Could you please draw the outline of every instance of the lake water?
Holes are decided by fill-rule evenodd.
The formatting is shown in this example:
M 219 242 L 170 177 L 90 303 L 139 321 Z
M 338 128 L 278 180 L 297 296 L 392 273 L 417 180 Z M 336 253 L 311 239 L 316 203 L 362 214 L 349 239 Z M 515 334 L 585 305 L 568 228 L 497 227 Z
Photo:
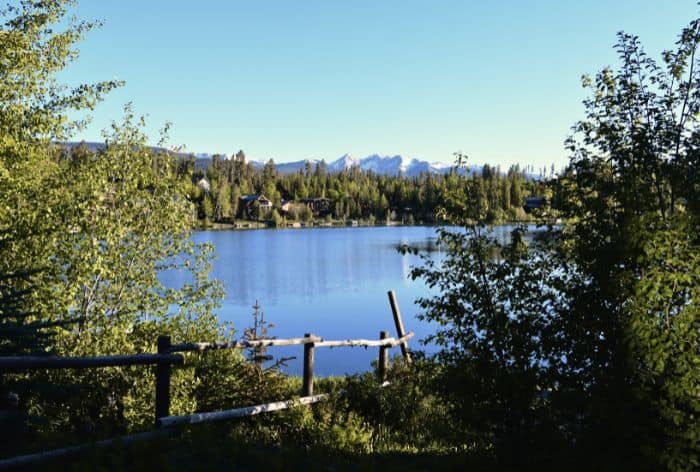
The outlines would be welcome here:
M 427 323 L 415 319 L 420 310 L 414 301 L 431 294 L 422 282 L 409 280 L 411 267 L 423 263 L 418 255 L 398 253 L 397 247 L 403 244 L 424 248 L 432 246 L 434 250 L 422 252 L 432 258 L 440 258 L 444 255 L 433 246 L 436 240 L 435 228 L 422 226 L 398 226 L 392 227 L 330 228 L 228 231 L 198 231 L 193 234 L 194 241 L 213 243 L 216 255 L 211 274 L 225 284 L 225 298 L 218 314 L 220 319 L 232 321 L 239 337 L 244 329 L 252 324 L 253 305 L 259 301 L 266 320 L 275 324 L 268 334 L 279 338 L 300 337 L 309 331 L 326 339 L 366 338 L 377 339 L 381 330 L 389 331 L 391 336 L 396 336 L 392 315 L 387 296 L 388 289 L 395 291 L 406 330 L 415 332 L 416 336 L 408 346 L 432 350 L 418 345 L 417 340 L 432 332 L 433 328 Z M 371 369 L 370 363 L 378 356 L 377 348 L 356 348 L 318 348 L 315 357 L 315 373 L 323 376 L 362 372 Z M 298 375 L 302 369 L 302 346 L 269 348 L 268 353 L 277 357 L 296 356 L 285 370 Z M 498 227 L 498 233 L 506 234 L 509 227 Z M 391 350 L 391 356 L 401 354 L 398 347 Z
M 424 337 L 430 330 L 426 323 L 420 323 L 414 318 L 420 308 L 414 305 L 414 299 L 429 293 L 423 284 L 408 278 L 412 266 L 421 262 L 417 255 L 401 255 L 397 250 L 399 244 L 428 243 L 435 240 L 435 229 L 430 227 L 361 227 L 235 231 L 196 231 L 193 236 L 194 241 L 212 243 L 217 251 L 211 274 L 225 284 L 225 297 L 219 313 L 220 319 L 232 321 L 240 336 L 243 328 L 252 325 L 252 306 L 259 300 L 265 319 L 275 324 L 269 334 L 280 338 L 300 337 L 309 331 L 326 339 L 366 338 L 377 339 L 381 330 L 389 331 L 393 337 L 396 333 L 386 291 L 395 290 L 406 330 L 414 331 L 417 337 Z M 377 354 L 377 349 L 353 348 L 318 348 L 315 357 L 315 372 L 321 375 L 337 375 L 366 371 Z M 267 351 L 274 356 L 297 356 L 295 360 L 289 361 L 287 371 L 296 374 L 302 371 L 302 346 L 276 347 Z M 391 354 L 400 352 L 396 347 Z M 430 253 L 436 258 L 440 253 Z

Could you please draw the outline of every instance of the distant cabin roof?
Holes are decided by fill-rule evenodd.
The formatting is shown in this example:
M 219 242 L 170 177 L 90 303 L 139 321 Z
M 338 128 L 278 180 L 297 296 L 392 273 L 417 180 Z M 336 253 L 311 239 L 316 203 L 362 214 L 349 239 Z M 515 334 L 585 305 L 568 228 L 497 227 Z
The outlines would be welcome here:
M 196 185 L 204 190 L 208 192 L 208 190 L 209 192 L 211 187 L 209 181 L 205 178 L 203 178 L 199 180 Z
M 241 200 L 245 202 L 252 202 L 260 199 L 269 200 L 263 195 L 252 194 L 250 195 L 245 195 L 240 197 Z

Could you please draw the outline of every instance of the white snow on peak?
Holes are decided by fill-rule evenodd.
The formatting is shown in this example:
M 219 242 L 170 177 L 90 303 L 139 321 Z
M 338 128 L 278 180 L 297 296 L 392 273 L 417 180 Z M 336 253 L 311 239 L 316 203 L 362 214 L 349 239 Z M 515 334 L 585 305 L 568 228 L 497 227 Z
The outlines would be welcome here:
M 359 164 L 358 160 L 350 154 L 346 153 L 336 160 L 327 165 L 328 171 L 333 172 L 338 172 L 349 169 Z
M 326 171 L 332 173 L 345 171 L 357 167 L 366 172 L 371 172 L 381 175 L 402 175 L 406 177 L 416 177 L 422 173 L 443 174 L 449 172 L 453 165 L 440 162 L 431 163 L 400 154 L 392 155 L 372 154 L 362 158 L 357 158 L 347 152 L 332 162 L 326 162 Z M 306 159 L 292 162 L 276 163 L 277 170 L 281 174 L 289 174 L 304 171 L 308 161 L 314 170 L 321 159 Z M 262 168 L 265 163 L 256 161 L 249 161 L 257 168 Z M 479 172 L 477 166 L 471 166 L 465 171 L 470 173 Z M 211 155 L 202 155 L 203 159 L 211 160 Z

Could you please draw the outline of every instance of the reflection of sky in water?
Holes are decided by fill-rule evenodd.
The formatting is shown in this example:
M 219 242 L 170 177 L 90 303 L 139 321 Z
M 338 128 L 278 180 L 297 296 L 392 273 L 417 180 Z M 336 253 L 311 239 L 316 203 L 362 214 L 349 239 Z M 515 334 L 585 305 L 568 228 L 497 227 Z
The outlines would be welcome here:
M 413 281 L 408 278 L 412 266 L 421 264 L 420 258 L 414 254 L 401 255 L 396 248 L 403 244 L 423 246 L 435 239 L 435 229 L 430 227 L 374 227 L 366 228 L 298 229 L 238 231 L 198 231 L 192 236 L 196 242 L 208 242 L 214 245 L 217 258 L 213 264 L 212 275 L 224 282 L 226 294 L 219 315 L 220 319 L 232 321 L 239 332 L 252 322 L 252 305 L 259 300 L 267 320 L 275 324 L 270 334 L 281 338 L 301 336 L 308 331 L 328 339 L 361 338 L 376 339 L 382 329 L 396 336 L 386 291 L 395 290 L 406 329 L 421 338 L 432 331 L 428 324 L 414 319 L 420 309 L 414 302 L 416 298 L 428 295 L 428 290 L 421 281 Z M 361 372 L 369 369 L 370 361 L 377 357 L 377 349 L 351 348 L 319 348 L 315 356 L 316 372 L 320 375 L 328 375 Z M 302 347 L 296 346 L 287 348 L 273 348 L 268 352 L 276 357 L 298 356 L 288 364 L 290 373 L 300 373 Z M 163 274 L 164 283 L 178 286 L 183 281 L 176 273 Z M 429 252 L 430 257 L 441 258 L 441 252 Z M 397 347 L 391 355 L 400 353 Z

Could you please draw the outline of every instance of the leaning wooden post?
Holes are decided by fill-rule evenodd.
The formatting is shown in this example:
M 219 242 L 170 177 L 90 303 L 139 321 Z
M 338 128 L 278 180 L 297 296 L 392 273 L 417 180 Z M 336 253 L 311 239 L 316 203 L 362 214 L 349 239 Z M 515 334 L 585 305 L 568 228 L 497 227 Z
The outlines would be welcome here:
M 388 295 L 397 332 L 398 338 L 403 338 L 405 335 L 404 329 L 397 301 L 395 295 L 394 291 L 388 291 Z M 400 345 L 403 356 L 407 364 L 411 364 L 411 357 L 408 349 L 408 345 L 406 341 L 402 341 Z
M 314 343 L 310 342 L 304 343 L 303 385 L 302 396 L 309 396 L 313 395 L 313 380 L 314 358 Z M 311 333 L 305 333 L 304 338 L 311 338 Z
M 388 364 L 388 352 L 389 346 L 380 346 L 379 348 L 378 371 L 377 370 L 378 377 L 380 382 L 384 382 L 387 378 Z M 388 338 L 389 333 L 386 331 L 380 331 L 380 340 Z
M 156 424 L 158 424 L 158 419 L 169 416 L 171 366 L 169 362 L 158 362 L 156 370 L 156 395 L 155 416 Z M 170 354 L 171 340 L 170 336 L 159 336 L 157 342 L 158 354 Z

